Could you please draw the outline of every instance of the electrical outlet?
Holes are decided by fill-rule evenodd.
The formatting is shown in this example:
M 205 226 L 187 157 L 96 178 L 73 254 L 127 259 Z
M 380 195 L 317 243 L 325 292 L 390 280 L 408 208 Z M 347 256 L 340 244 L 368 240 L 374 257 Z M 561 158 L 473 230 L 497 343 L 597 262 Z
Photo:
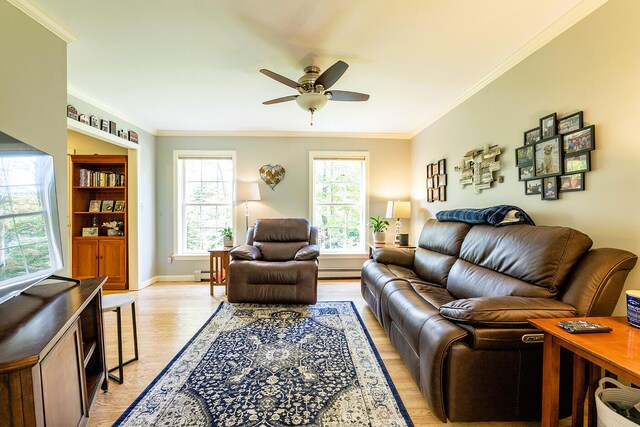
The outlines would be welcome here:
M 167 263 L 170 264 L 173 262 L 173 258 L 170 256 L 168 257 L 167 258 Z
M 500 175 L 498 178 L 498 182 L 500 183 L 504 183 L 504 176 Z

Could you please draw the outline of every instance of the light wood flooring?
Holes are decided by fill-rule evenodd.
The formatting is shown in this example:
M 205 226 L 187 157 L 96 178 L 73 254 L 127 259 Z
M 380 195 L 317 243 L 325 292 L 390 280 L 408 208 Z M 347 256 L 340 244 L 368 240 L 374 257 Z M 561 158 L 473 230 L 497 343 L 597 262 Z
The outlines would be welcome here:
M 208 283 L 185 282 L 181 283 L 157 283 L 136 293 L 136 299 L 140 360 L 126 366 L 124 372 L 124 385 L 110 380 L 108 393 L 98 392 L 90 413 L 89 426 L 106 426 L 112 424 L 170 361 L 212 314 L 220 302 L 226 298 L 221 287 L 216 287 L 213 298 L 209 294 Z M 444 425 L 430 413 L 429 408 L 399 356 L 387 338 L 384 331 L 360 295 L 360 284 L 358 280 L 329 281 L 324 279 L 319 286 L 318 296 L 320 300 L 354 302 L 384 362 L 410 416 L 416 426 L 439 426 Z M 116 365 L 117 355 L 115 312 L 105 314 L 105 339 L 107 343 L 107 356 L 109 368 Z M 130 309 L 126 306 L 123 310 L 124 357 L 125 361 L 133 355 L 133 347 Z M 536 426 L 540 423 L 448 423 L 449 426 Z

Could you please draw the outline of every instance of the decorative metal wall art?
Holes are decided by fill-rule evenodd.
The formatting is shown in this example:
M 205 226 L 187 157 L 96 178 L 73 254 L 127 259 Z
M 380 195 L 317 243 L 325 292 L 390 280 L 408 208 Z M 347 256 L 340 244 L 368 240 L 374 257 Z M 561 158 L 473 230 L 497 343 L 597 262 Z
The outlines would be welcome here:
M 490 146 L 486 144 L 483 148 L 472 150 L 466 153 L 460 165 L 453 169 L 460 174 L 459 182 L 462 189 L 467 185 L 472 185 L 475 193 L 479 194 L 482 190 L 487 189 L 492 187 L 493 182 L 497 181 L 495 174 L 502 167 L 498 158 L 501 152 L 497 145 Z
M 284 167 L 280 165 L 274 165 L 268 164 L 262 166 L 259 170 L 260 176 L 263 180 L 272 190 L 284 179 L 286 171 Z

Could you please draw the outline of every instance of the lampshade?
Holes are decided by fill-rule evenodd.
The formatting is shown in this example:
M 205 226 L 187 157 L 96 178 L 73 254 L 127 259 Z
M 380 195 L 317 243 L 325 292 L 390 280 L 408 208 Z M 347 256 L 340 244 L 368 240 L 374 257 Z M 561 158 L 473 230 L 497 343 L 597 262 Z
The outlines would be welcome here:
M 238 183 L 236 187 L 236 196 L 235 200 L 242 201 L 257 201 L 261 200 L 259 188 L 258 183 L 254 182 L 248 183 Z
M 387 205 L 386 218 L 410 218 L 411 214 L 411 201 L 388 201 Z
M 303 109 L 307 111 L 313 111 L 321 109 L 327 102 L 327 98 L 324 94 L 318 93 L 312 92 L 314 93 L 304 93 L 299 95 L 296 99 L 296 103 Z

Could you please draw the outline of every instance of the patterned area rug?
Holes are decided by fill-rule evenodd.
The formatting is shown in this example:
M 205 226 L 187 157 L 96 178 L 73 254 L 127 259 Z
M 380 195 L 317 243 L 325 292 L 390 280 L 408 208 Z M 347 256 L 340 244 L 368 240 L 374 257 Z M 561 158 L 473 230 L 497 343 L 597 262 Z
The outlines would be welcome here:
M 321 302 L 312 306 L 259 305 L 222 303 L 211 318 L 117 421 L 114 425 L 131 426 L 254 426 L 258 427 L 307 426 L 409 426 L 413 425 L 353 304 L 349 302 Z

